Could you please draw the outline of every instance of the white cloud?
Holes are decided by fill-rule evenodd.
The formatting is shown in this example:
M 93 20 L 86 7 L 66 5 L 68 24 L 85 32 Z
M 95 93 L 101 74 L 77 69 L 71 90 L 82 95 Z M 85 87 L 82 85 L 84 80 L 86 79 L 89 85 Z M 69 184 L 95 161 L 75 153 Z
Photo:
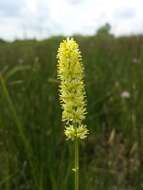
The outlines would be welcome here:
M 41 38 L 46 37 L 53 34 L 63 34 L 70 35 L 74 33 L 90 34 L 94 34 L 97 29 L 105 23 L 108 22 L 112 25 L 112 32 L 118 35 L 123 34 L 138 33 L 143 32 L 143 17 L 142 10 L 143 0 L 79 0 L 17 0 L 5 0 L 4 3 L 0 2 L 0 37 L 11 39 L 15 38 L 15 36 L 20 37 L 27 35 L 29 37 L 37 37 Z

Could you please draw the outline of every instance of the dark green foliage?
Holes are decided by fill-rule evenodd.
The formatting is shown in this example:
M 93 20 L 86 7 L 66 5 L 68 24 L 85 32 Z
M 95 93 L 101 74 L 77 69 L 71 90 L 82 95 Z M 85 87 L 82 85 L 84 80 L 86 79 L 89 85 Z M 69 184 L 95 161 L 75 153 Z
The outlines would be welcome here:
M 41 41 L 32 40 L 16 41 L 12 43 L 0 43 L 0 147 L 0 189 L 5 190 L 71 190 L 74 188 L 72 171 L 73 163 L 73 152 L 71 148 L 71 142 L 67 142 L 63 134 L 64 125 L 61 121 L 61 109 L 59 104 L 58 87 L 59 82 L 56 77 L 56 67 L 57 63 L 56 56 L 59 44 L 63 37 L 53 37 L 47 40 Z M 80 166 L 81 166 L 80 180 L 81 190 L 117 190 L 143 190 L 143 129 L 142 125 L 143 121 L 143 55 L 142 51 L 143 47 L 143 36 L 138 36 L 114 38 L 110 35 L 101 36 L 97 35 L 92 37 L 74 36 L 79 43 L 83 58 L 83 63 L 85 67 L 85 77 L 88 107 L 88 114 L 86 122 L 90 131 L 90 135 L 87 141 L 81 144 Z
M 106 23 L 106 24 L 102 26 L 97 30 L 97 35 L 99 36 L 103 36 L 101 37 L 106 36 L 110 35 L 111 25 L 108 23 Z

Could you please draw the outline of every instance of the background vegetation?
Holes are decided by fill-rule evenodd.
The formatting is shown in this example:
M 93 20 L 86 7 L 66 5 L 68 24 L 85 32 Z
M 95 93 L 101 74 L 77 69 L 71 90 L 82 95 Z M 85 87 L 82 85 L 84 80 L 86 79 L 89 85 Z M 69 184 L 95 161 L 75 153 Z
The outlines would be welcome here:
M 73 163 L 73 156 L 71 142 L 66 141 L 63 134 L 64 126 L 61 121 L 61 110 L 58 98 L 58 82 L 56 76 L 56 66 L 57 62 L 56 57 L 58 46 L 63 37 L 54 37 L 41 41 L 31 40 L 15 41 L 11 43 L 0 40 L 0 190 L 73 190 L 73 176 L 72 171 Z M 143 115 L 143 51 L 143 36 L 136 36 L 116 38 L 100 29 L 96 36 L 89 37 L 75 36 L 75 38 L 80 45 L 83 58 L 83 63 L 85 67 L 85 77 L 88 106 L 88 114 L 86 122 L 90 133 L 89 137 L 85 142 L 81 144 L 80 164 L 81 168 L 80 177 L 80 186 L 82 190 L 143 190 Z

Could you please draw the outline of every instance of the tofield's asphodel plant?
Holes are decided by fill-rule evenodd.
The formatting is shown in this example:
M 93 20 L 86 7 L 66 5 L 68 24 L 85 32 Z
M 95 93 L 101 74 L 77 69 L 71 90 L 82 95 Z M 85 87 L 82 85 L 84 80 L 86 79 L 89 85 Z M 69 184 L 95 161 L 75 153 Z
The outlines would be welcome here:
M 67 39 L 62 42 L 61 41 L 60 47 L 59 47 L 57 56 L 58 60 L 58 65 L 57 69 L 58 77 L 60 81 L 60 100 L 63 112 L 62 113 L 62 121 L 65 122 L 65 128 L 64 132 L 66 136 L 67 139 L 70 140 L 74 141 L 75 149 L 75 167 L 72 169 L 75 173 L 75 190 L 79 190 L 79 140 L 83 140 L 87 137 L 88 133 L 88 128 L 87 130 L 86 125 L 83 124 L 86 114 L 86 107 L 84 82 L 83 79 L 84 75 L 83 73 L 84 71 L 82 63 L 81 55 L 78 44 L 76 43 L 74 39 L 67 38 Z

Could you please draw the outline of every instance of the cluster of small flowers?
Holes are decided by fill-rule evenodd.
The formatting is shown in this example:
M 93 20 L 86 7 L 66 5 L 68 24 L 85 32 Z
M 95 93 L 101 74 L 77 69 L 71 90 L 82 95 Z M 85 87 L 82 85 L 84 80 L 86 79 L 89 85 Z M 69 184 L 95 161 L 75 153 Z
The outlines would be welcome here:
M 74 127 L 73 125 L 70 125 L 66 127 L 65 130 L 65 134 L 68 140 L 71 139 L 71 140 L 75 140 L 75 138 L 77 138 L 81 139 L 81 140 L 86 138 L 89 133 L 89 130 L 85 127 L 87 126 L 82 125 L 78 127 Z
M 83 78 L 83 66 L 81 62 L 81 56 L 78 45 L 73 39 L 68 38 L 61 43 L 59 48 L 57 57 L 58 59 L 58 77 L 60 80 L 60 99 L 63 111 L 62 115 L 62 119 L 68 126 L 65 130 L 65 135 L 66 135 L 68 139 L 74 139 L 76 133 L 76 137 L 82 139 L 86 138 L 87 134 L 87 130 L 85 126 L 83 128 L 82 122 L 85 118 L 86 113 L 85 92 Z M 69 124 L 73 123 L 71 124 L 75 123 L 78 124 L 77 130 L 73 125 Z

